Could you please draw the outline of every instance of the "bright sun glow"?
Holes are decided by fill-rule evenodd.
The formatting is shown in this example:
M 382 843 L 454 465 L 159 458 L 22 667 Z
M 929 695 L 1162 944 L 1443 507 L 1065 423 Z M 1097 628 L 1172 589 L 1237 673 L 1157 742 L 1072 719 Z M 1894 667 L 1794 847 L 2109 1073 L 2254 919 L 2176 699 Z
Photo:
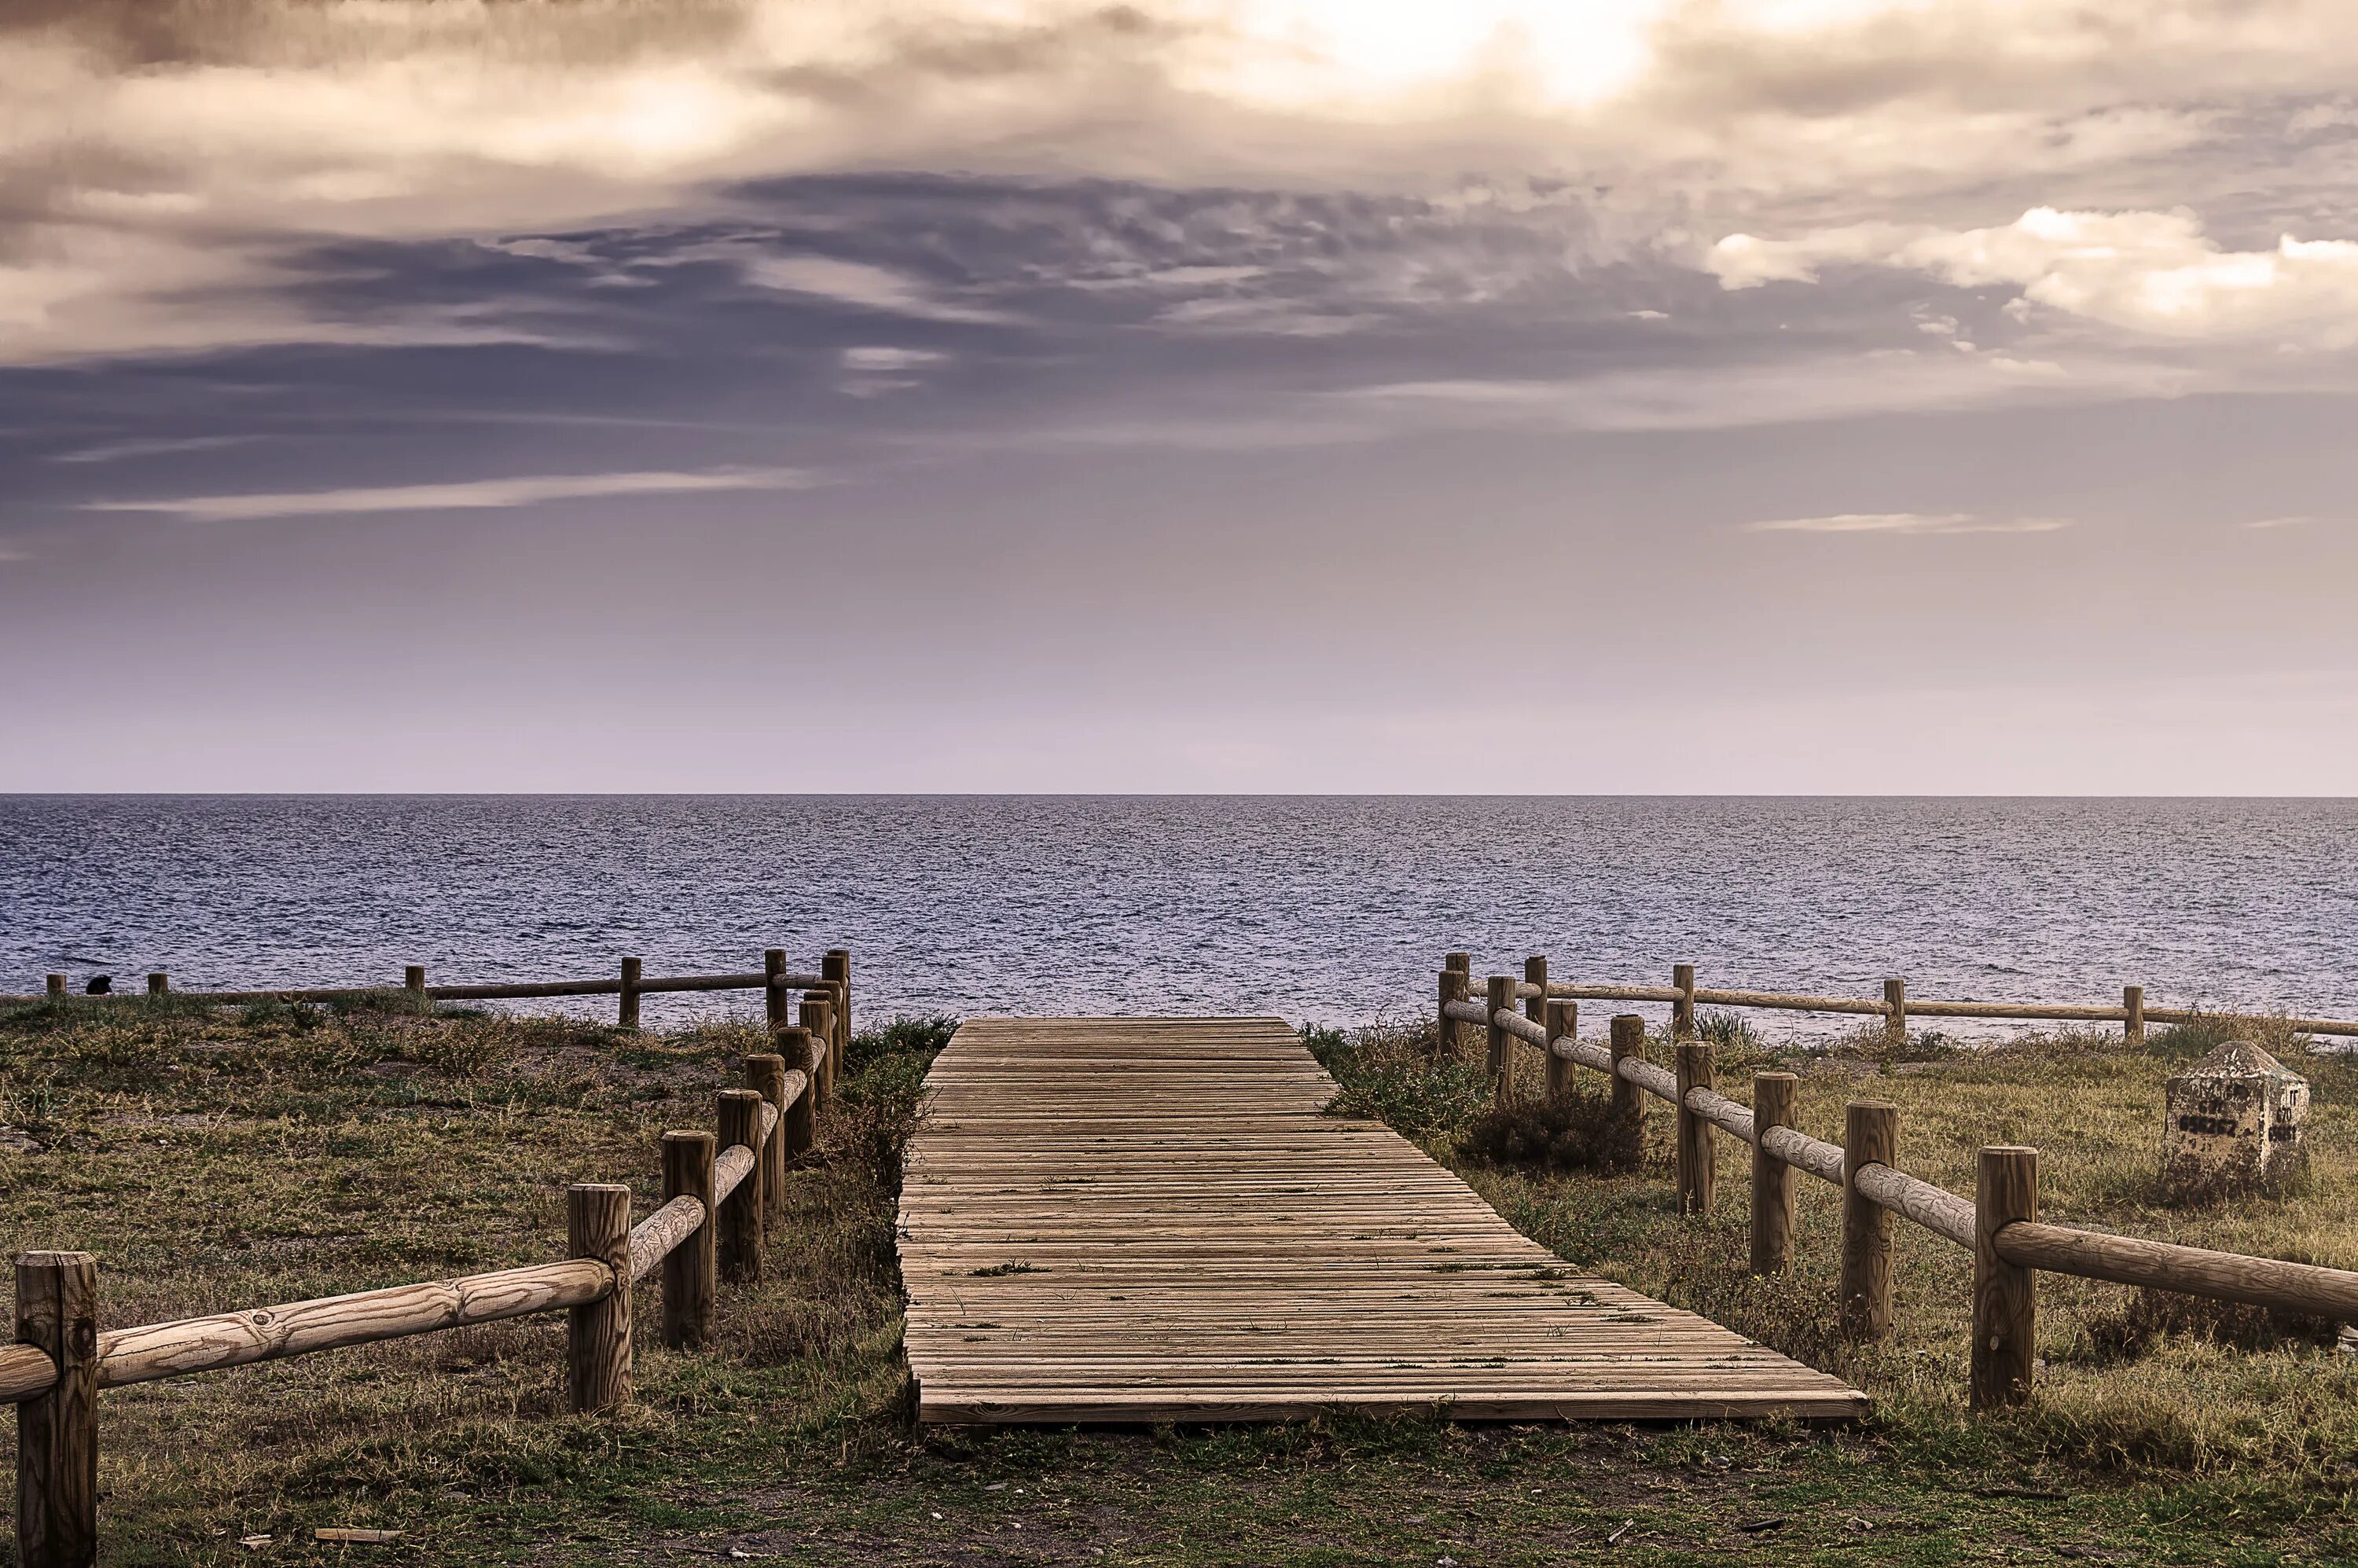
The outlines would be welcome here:
M 1476 83 L 1520 94 L 1527 107 L 1581 107 L 1613 98 L 1637 84 L 1652 64 L 1652 34 L 1691 0 L 1207 0 L 1195 14 L 1242 46 L 1223 55 L 1196 84 L 1275 107 L 1375 106 Z M 1786 33 L 1853 26 L 1884 13 L 1921 9 L 1928 0 L 1722 0 L 1714 8 L 1723 20 L 1765 32 Z
M 1244 0 L 1241 5 L 1206 9 L 1206 19 L 1227 26 L 1245 47 L 1222 61 L 1216 86 L 1222 92 L 1282 107 L 1358 103 L 1368 106 L 1478 80 L 1512 86 L 1544 103 L 1583 105 L 1626 90 L 1645 70 L 1650 59 L 1648 34 L 1673 0 L 1470 0 L 1450 5 L 1423 0 Z

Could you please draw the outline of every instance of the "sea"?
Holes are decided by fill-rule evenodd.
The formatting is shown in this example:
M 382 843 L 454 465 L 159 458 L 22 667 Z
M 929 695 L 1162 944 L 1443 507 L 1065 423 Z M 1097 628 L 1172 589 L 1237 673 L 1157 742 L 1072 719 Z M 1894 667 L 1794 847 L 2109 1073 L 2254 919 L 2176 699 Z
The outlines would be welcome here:
M 45 973 L 108 974 L 133 989 L 157 968 L 179 989 L 395 984 L 411 962 L 442 984 L 597 977 L 635 954 L 650 975 L 758 968 L 763 948 L 853 950 L 858 1014 L 1250 1013 L 1339 1025 L 1423 1015 L 1444 951 L 1472 950 L 1477 978 L 1545 953 L 1554 979 L 1667 985 L 1673 962 L 1695 962 L 1702 985 L 1873 996 L 1895 975 L 1919 998 L 2117 1003 L 2124 983 L 2143 983 L 2149 1002 L 2358 1017 L 2358 800 L 2280 799 L 776 795 L 178 796 L 0 795 L 0 992 L 38 991 Z M 650 1023 L 753 1010 L 749 994 L 648 998 Z M 1754 1014 L 1769 1038 L 1830 1034 L 1855 1019 Z M 595 1014 L 614 1004 L 595 1000 L 535 1005 Z

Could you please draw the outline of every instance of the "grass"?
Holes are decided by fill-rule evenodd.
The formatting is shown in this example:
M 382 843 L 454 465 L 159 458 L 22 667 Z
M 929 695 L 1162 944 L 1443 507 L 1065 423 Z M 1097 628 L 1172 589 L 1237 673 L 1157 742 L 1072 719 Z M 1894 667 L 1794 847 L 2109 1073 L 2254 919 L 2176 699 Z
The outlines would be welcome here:
M 1350 1108 L 1393 1119 L 1568 1260 L 1714 1315 L 1868 1387 L 1879 1413 L 1865 1426 L 1511 1427 L 1326 1419 L 1294 1428 L 1063 1433 L 913 1431 L 903 1412 L 892 1231 L 900 1152 L 941 1024 L 910 1020 L 860 1037 L 760 1286 L 724 1289 L 716 1350 L 676 1357 L 642 1339 L 633 1408 L 589 1419 L 563 1413 L 559 1319 L 530 1320 L 110 1392 L 101 1400 L 103 1561 L 123 1563 L 786 1560 L 797 1563 L 1555 1563 L 1595 1553 L 1633 1563 L 2103 1561 L 2249 1564 L 2357 1559 L 2358 1391 L 2348 1362 L 2276 1324 L 2174 1317 L 2128 1293 L 2050 1281 L 2042 1298 L 2042 1394 L 2028 1411 L 1979 1420 L 1962 1411 L 1963 1272 L 1959 1255 L 1902 1227 L 1899 1336 L 1870 1351 L 1828 1338 L 1832 1210 L 1809 1184 L 1797 1276 L 1770 1285 L 1744 1275 L 1739 1151 L 1723 1141 L 1721 1213 L 1700 1224 L 1670 1214 L 1659 1113 L 1636 1170 L 1623 1175 L 1476 1160 L 1463 1146 L 1484 1105 L 1479 1076 L 1405 1031 L 1314 1036 Z M 556 1257 L 567 1180 L 629 1179 L 649 1201 L 662 1129 L 711 1124 L 711 1095 L 761 1033 L 726 1017 L 665 1035 L 499 1015 L 70 1000 L 0 1012 L 0 1206 L 10 1246 L 77 1246 L 97 1252 L 108 1326 Z M 2306 1188 L 2255 1207 L 2168 1208 L 2148 1180 L 2158 1083 L 2190 1037 L 2132 1054 L 2094 1037 L 2050 1037 L 1990 1054 L 1846 1051 L 1801 1058 L 1729 1043 L 1724 1083 L 1753 1060 L 1801 1069 L 1804 1124 L 1829 1132 L 1850 1095 L 1897 1098 L 1910 1168 L 1954 1186 L 1975 1143 L 2012 1137 L 2044 1143 L 2050 1212 L 2145 1233 L 2358 1264 L 2358 1245 L 2333 1199 L 2353 1175 L 2350 1072 L 2337 1059 L 2301 1062 L 2317 1088 L 2318 1163 Z M 326 1547 L 309 1537 L 322 1524 L 400 1530 L 392 1547 Z

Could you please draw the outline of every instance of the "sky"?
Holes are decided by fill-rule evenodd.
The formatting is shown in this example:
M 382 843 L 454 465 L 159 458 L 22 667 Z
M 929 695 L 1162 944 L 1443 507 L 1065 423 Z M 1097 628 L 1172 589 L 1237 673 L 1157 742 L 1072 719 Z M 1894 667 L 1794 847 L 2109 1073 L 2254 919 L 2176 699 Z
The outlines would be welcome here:
M 0 790 L 2358 794 L 2358 34 L 2343 0 L 1154 0 L 1120 5 L 1006 0 L 0 0 Z

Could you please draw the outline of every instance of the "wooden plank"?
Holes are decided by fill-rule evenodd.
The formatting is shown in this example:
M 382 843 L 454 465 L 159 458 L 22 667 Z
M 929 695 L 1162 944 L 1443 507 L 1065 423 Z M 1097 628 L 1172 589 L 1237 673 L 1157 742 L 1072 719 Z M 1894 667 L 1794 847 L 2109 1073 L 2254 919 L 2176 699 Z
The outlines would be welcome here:
M 1515 1230 L 1453 1175 L 1380 1123 L 1325 1115 L 1337 1089 L 1280 1019 L 970 1020 L 936 1061 L 907 1163 L 898 1228 L 908 1308 L 904 1343 L 923 1422 L 1017 1423 L 1294 1420 L 1326 1411 L 1433 1411 L 1467 1420 L 1855 1417 L 1866 1405 L 1858 1392 L 1707 1321 L 1573 1269 Z

